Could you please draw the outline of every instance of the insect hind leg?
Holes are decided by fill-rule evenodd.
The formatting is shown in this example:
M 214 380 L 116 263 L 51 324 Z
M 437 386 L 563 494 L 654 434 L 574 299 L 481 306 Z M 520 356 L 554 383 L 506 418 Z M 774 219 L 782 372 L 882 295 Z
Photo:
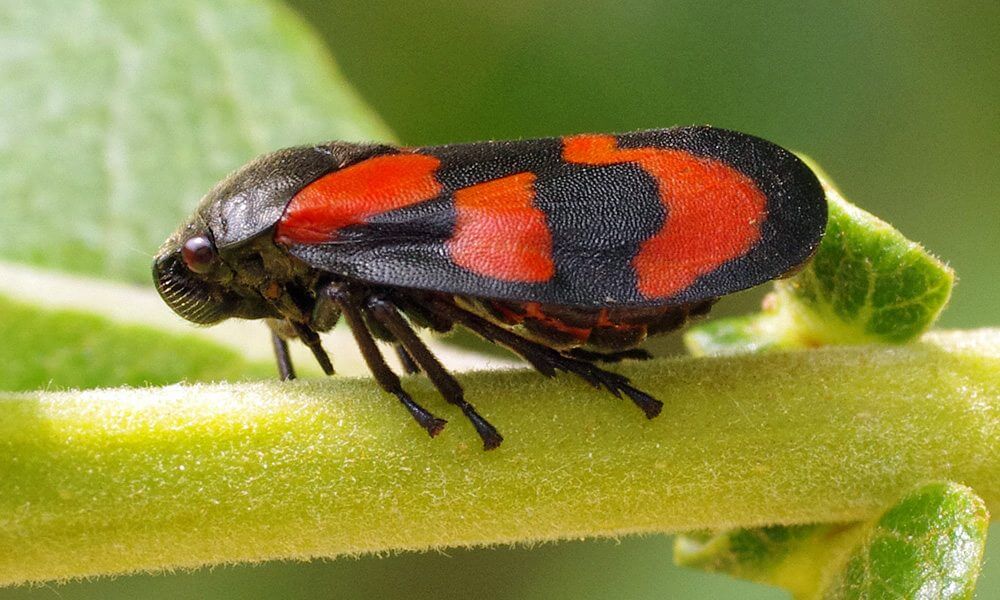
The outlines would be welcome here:
M 544 345 L 534 342 L 492 323 L 445 300 L 436 300 L 434 307 L 456 322 L 460 323 L 489 341 L 507 347 L 528 361 L 537 371 L 552 378 L 558 370 L 575 374 L 595 387 L 603 388 L 619 398 L 624 394 L 643 411 L 647 418 L 653 418 L 661 412 L 663 404 L 651 396 L 632 386 L 626 377 L 600 368 L 590 362 L 566 355 Z
M 640 348 L 635 348 L 612 352 L 598 352 L 586 350 L 579 348 L 575 348 L 563 353 L 569 356 L 589 362 L 617 363 L 626 360 L 649 360 L 653 356 L 647 351 Z

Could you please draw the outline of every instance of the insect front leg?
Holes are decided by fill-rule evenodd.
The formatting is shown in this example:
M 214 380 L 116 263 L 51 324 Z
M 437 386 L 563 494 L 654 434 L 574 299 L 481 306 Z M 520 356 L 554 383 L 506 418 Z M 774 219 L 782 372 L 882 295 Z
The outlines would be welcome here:
M 284 320 L 268 318 L 267 322 L 272 334 L 272 343 L 278 365 L 279 374 L 282 379 L 293 379 L 295 376 L 287 346 L 287 339 L 298 336 L 311 351 L 326 375 L 331 375 L 335 373 L 331 360 L 323 347 L 317 331 L 306 322 L 310 320 L 308 313 L 304 313 L 291 297 L 287 290 L 277 285 L 266 287 L 261 294 L 278 314 L 284 316 Z
M 300 338 L 305 345 L 311 350 L 325 374 L 332 376 L 335 372 L 332 363 L 321 343 L 318 333 L 306 324 L 290 321 L 282 321 L 268 318 L 267 323 L 271 331 L 272 346 L 275 354 L 280 380 L 290 380 L 296 378 L 288 346 L 287 340 L 296 337 Z
M 436 417 L 412 399 L 402 388 L 399 377 L 391 369 L 386 362 L 365 322 L 358 304 L 358 298 L 335 282 L 326 286 L 322 293 L 338 306 L 353 335 L 362 355 L 374 378 L 382 389 L 396 396 L 422 428 L 423 427 L 432 438 L 440 432 L 448 421 Z
M 276 359 L 280 380 L 294 380 L 296 376 L 289 350 L 287 340 L 288 334 L 285 322 L 274 319 L 267 319 L 266 322 L 270 330 L 272 345 Z
M 329 356 L 323 347 L 318 333 L 307 325 L 303 323 L 293 322 L 292 324 L 298 336 L 302 341 L 311 351 L 322 369 L 326 375 L 333 375 L 335 371 Z

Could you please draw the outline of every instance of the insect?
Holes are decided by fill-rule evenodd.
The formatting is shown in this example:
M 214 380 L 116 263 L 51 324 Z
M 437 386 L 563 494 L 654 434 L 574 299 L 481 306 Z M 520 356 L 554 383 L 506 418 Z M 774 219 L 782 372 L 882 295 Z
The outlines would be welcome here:
M 328 375 L 334 371 L 318 335 L 344 319 L 378 385 L 395 396 L 432 437 L 446 424 L 412 399 L 386 361 L 376 339 L 393 345 L 406 372 L 424 372 L 444 398 L 461 409 L 489 450 L 500 445 L 503 436 L 465 398 L 463 389 L 416 334 L 414 327 L 444 332 L 458 325 L 513 351 L 546 376 L 565 371 L 636 404 L 649 419 L 660 413 L 662 403 L 597 363 L 649 357 L 638 346 L 647 336 L 678 329 L 689 317 L 706 313 L 717 298 L 791 273 L 811 257 L 825 230 L 827 211 L 824 193 L 814 173 L 793 154 L 761 138 L 701 125 L 613 135 L 591 134 L 536 140 L 473 143 L 419 148 L 337 142 L 284 149 L 258 158 L 230 175 L 207 194 L 191 218 L 168 239 L 155 258 L 152 274 L 161 297 L 178 315 L 194 323 L 211 324 L 231 317 L 268 320 L 281 378 L 295 378 L 287 343 L 295 337 L 304 342 Z

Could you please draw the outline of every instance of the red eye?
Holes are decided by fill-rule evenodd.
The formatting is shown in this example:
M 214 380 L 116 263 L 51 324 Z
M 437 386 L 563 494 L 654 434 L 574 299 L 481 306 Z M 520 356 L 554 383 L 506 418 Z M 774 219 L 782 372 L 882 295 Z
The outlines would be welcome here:
M 182 257 L 188 268 L 192 271 L 198 273 L 205 273 L 211 270 L 217 256 L 216 250 L 211 240 L 205 236 L 200 235 L 188 239 L 184 244 L 181 250 Z

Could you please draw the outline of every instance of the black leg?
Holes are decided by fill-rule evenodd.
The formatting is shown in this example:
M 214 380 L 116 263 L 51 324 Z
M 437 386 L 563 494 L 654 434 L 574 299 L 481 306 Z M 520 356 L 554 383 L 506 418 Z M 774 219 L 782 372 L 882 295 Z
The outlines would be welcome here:
M 378 384 L 386 391 L 396 396 L 418 423 L 422 427 L 433 437 L 440 433 L 447 421 L 436 417 L 413 400 L 402 388 L 399 378 L 389 367 L 376 344 L 352 298 L 346 296 L 337 289 L 332 287 L 325 290 L 331 299 L 338 304 L 347 323 L 352 332 L 364 359 Z
M 459 307 L 446 301 L 439 300 L 433 303 L 436 310 L 441 311 L 445 316 L 477 333 L 489 341 L 506 346 L 529 362 L 541 373 L 550 377 L 558 370 L 574 373 L 595 387 L 603 387 L 619 399 L 624 392 L 644 413 L 649 419 L 657 416 L 663 407 L 662 402 L 631 386 L 628 379 L 621 375 L 601 369 L 590 363 L 560 353 L 550 348 L 523 338 Z
M 326 375 L 334 375 L 334 369 L 329 357 L 322 346 L 318 333 L 306 325 L 298 322 L 292 322 L 296 332 L 305 345 L 311 350 L 317 361 Z
M 326 375 L 334 375 L 334 369 L 329 357 L 323 348 L 318 333 L 307 324 L 308 316 L 297 305 L 287 289 L 276 285 L 273 291 L 270 286 L 265 286 L 261 291 L 262 297 L 268 301 L 278 315 L 282 315 L 283 319 L 268 319 L 268 324 L 271 329 L 283 341 L 292 335 L 292 330 L 311 351 Z M 280 349 L 277 337 L 272 339 L 279 365 L 279 372 L 285 380 L 286 367 L 291 379 L 295 377 L 288 357 L 287 344 L 283 343 Z
M 565 354 L 578 359 L 590 362 L 616 363 L 625 360 L 648 360 L 653 357 L 649 352 L 643 349 L 635 348 L 621 351 L 609 352 L 596 352 L 575 348 L 565 353 Z
M 280 380 L 294 380 L 296 376 L 289 352 L 287 341 L 278 334 L 278 332 L 272 329 L 271 334 L 272 344 L 276 359 Z
M 486 451 L 499 446 L 503 439 L 499 432 L 464 399 L 464 393 L 460 384 L 441 364 L 390 302 L 378 298 L 371 298 L 367 305 L 369 313 L 391 333 L 424 371 L 435 386 L 448 402 L 459 407 L 472 424 L 482 439 Z
M 394 346 L 403 369 L 406 374 L 415 374 L 420 372 L 419 366 L 415 363 L 413 358 L 403 345 L 397 342 Z

